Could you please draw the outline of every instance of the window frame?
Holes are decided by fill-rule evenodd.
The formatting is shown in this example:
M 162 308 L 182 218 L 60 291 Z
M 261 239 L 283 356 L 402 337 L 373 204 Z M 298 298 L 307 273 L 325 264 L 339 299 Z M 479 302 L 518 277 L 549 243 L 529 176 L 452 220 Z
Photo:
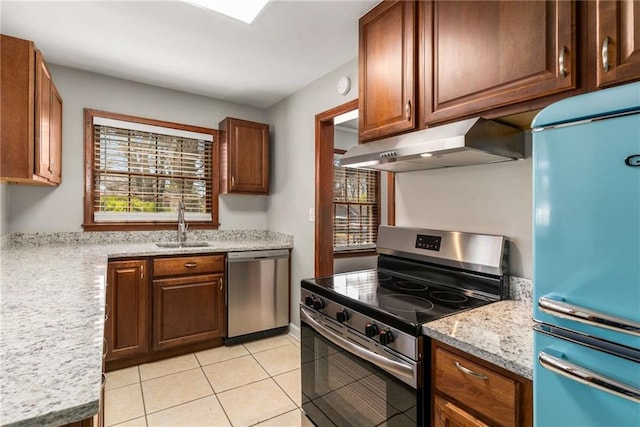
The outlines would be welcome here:
M 332 221 L 332 245 L 334 258 L 345 258 L 377 255 L 376 247 L 369 248 L 346 250 L 342 250 L 336 251 L 333 241 L 335 240 L 335 221 Z M 376 216 L 376 227 L 380 226 L 382 214 L 381 211 L 381 189 L 382 179 L 380 171 L 372 171 L 376 173 L 376 203 L 375 203 L 377 215 Z M 333 189 L 335 185 L 335 180 L 332 180 L 332 198 L 331 196 L 332 204 L 332 217 L 335 218 L 335 214 L 336 204 L 350 204 L 343 202 L 336 203 L 334 198 Z M 337 154 L 342 154 L 346 153 L 346 150 L 334 148 L 333 150 L 334 156 Z
M 220 181 L 219 140 L 218 131 L 214 129 L 146 118 L 84 108 L 84 190 L 83 226 L 84 231 L 142 231 L 175 229 L 177 221 L 177 216 L 175 221 L 120 221 L 98 222 L 94 221 L 93 199 L 95 188 L 95 182 L 93 158 L 94 148 L 94 117 L 99 117 L 163 127 L 212 135 L 213 139 L 211 146 L 212 180 L 210 204 L 211 216 L 211 221 L 189 221 L 189 229 L 217 229 L 219 225 L 219 208 L 218 200 Z

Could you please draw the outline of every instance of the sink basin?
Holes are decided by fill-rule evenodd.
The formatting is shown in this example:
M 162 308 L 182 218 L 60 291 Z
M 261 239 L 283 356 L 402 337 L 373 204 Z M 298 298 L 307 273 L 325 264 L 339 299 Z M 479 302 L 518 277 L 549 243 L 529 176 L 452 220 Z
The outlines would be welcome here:
M 176 248 L 197 247 L 204 247 L 209 246 L 208 242 L 204 241 L 187 241 L 183 242 L 159 242 L 155 244 L 161 248 Z

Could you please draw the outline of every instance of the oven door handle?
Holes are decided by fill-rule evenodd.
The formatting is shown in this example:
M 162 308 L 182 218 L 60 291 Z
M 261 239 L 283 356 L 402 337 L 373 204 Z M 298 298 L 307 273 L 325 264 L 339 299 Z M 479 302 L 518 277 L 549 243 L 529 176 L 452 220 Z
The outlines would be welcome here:
M 323 326 L 318 322 L 301 306 L 300 314 L 303 320 L 317 332 L 325 338 L 343 349 L 363 359 L 396 375 L 404 377 L 415 383 L 415 378 L 413 366 L 392 360 L 361 347 L 335 334 Z

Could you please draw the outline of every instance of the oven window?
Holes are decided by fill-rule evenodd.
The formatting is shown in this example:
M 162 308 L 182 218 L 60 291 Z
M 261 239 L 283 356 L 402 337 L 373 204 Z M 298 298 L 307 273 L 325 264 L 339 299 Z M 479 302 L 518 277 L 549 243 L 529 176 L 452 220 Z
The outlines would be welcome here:
M 421 413 L 422 390 L 413 388 L 372 364 L 353 355 L 328 341 L 318 334 L 302 321 L 301 355 L 302 359 L 302 407 L 308 417 L 318 426 L 376 426 L 380 425 L 393 426 L 412 426 L 421 425 L 423 417 Z

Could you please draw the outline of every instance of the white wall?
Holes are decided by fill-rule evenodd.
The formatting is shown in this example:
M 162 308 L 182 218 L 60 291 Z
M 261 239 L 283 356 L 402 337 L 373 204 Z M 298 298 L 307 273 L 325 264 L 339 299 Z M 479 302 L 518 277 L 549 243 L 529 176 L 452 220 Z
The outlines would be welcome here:
M 266 121 L 266 111 L 210 98 L 180 92 L 59 66 L 50 65 L 53 79 L 63 99 L 63 131 L 62 184 L 56 188 L 49 188 L 18 185 L 10 185 L 8 189 L 8 209 L 2 209 L 2 222 L 6 222 L 10 232 L 80 231 L 83 217 L 84 176 L 83 170 L 83 109 L 88 108 L 218 129 L 218 122 L 227 116 L 262 122 Z M 221 229 L 243 228 L 250 229 L 267 229 L 266 196 L 236 196 L 220 197 L 220 215 Z
M 396 174 L 396 225 L 504 235 L 511 239 L 510 252 L 510 274 L 521 277 L 532 278 L 532 195 L 531 158 L 524 160 L 494 164 Z
M 2 235 L 9 232 L 8 211 L 8 184 L 0 183 L 0 235 Z
M 357 59 L 350 62 L 309 85 L 272 107 L 268 111 L 268 119 L 274 134 L 271 156 L 273 166 L 271 177 L 271 195 L 268 201 L 268 225 L 269 229 L 294 235 L 291 271 L 291 319 L 293 324 L 299 324 L 298 306 L 300 295 L 299 285 L 302 278 L 314 276 L 314 223 L 309 221 L 309 209 L 315 207 L 315 118 L 317 114 L 357 98 L 357 80 L 358 74 Z M 352 82 L 352 89 L 345 97 L 337 93 L 336 87 L 338 79 L 343 76 L 348 76 Z

